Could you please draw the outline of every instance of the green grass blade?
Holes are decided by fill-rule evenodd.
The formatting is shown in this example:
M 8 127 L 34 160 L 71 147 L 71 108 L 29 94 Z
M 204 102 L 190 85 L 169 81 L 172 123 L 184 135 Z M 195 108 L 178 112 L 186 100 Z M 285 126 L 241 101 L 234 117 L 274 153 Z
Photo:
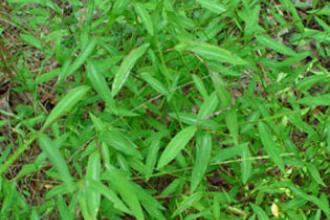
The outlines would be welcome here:
M 284 165 L 284 163 L 280 155 L 282 153 L 281 152 L 278 145 L 274 142 L 272 135 L 268 127 L 263 122 L 259 122 L 258 125 L 258 129 L 261 141 L 263 145 L 265 150 L 270 157 L 274 162 L 280 169 L 283 173 L 285 172 Z
M 70 66 L 65 70 L 67 71 L 63 71 L 63 73 L 60 77 L 58 81 L 61 82 L 76 71 L 83 65 L 93 52 L 96 46 L 97 40 L 94 38 L 90 40 L 90 41 L 81 53 Z
M 117 195 L 114 191 L 100 182 L 93 180 L 89 179 L 88 182 L 89 187 L 94 191 L 100 194 L 106 198 L 113 203 L 114 207 L 118 210 L 128 214 L 131 214 L 131 212 L 128 208 L 123 202 Z
M 154 35 L 154 31 L 153 24 L 152 20 L 148 12 L 142 3 L 135 3 L 134 6 L 136 12 L 139 16 L 140 17 L 143 24 L 144 24 L 145 28 L 150 35 L 152 36 Z
M 159 160 L 158 163 L 157 169 L 159 169 L 165 166 L 175 158 L 180 152 L 188 143 L 191 140 L 195 133 L 197 129 L 195 126 L 189 126 L 191 127 L 187 127 L 179 132 L 170 142 L 166 147 Z
M 282 54 L 290 56 L 294 56 L 297 55 L 295 51 L 290 48 L 289 48 L 281 43 L 275 40 L 268 36 L 264 35 L 261 35 L 256 37 L 258 43 L 264 46 L 264 47 L 272 49 L 277 52 Z
M 252 171 L 252 162 L 248 159 L 252 156 L 251 155 L 248 145 L 246 145 L 242 147 L 242 151 L 241 156 L 242 160 L 241 165 L 241 177 L 243 184 L 246 184 L 251 175 Z
M 144 72 L 145 73 L 141 73 L 141 77 L 154 89 L 161 94 L 167 97 L 171 96 L 168 90 L 163 83 L 162 83 L 158 80 L 153 77 L 149 74 Z
M 118 131 L 110 130 L 112 131 L 105 131 L 100 135 L 100 139 L 120 152 L 121 152 L 127 155 L 141 158 L 141 156 L 140 152 L 136 149 L 137 147 L 129 138 L 120 132 Z
M 210 96 L 206 98 L 205 102 L 202 104 L 198 113 L 198 117 L 201 119 L 206 119 L 210 117 L 213 112 L 214 114 L 214 112 L 218 106 L 219 103 L 218 98 L 215 92 L 210 95 Z
M 86 177 L 87 179 L 91 179 L 96 181 L 100 181 L 101 167 L 101 165 L 100 156 L 98 152 L 94 152 L 90 155 L 87 166 Z M 95 219 L 97 219 L 98 213 L 100 206 L 101 202 L 101 198 L 100 193 L 93 191 L 89 190 L 89 188 L 86 188 L 87 205 L 91 215 Z M 87 185 L 88 187 L 88 183 L 87 181 Z
M 106 173 L 106 178 L 110 181 L 111 185 L 121 196 L 130 209 L 132 213 L 138 220 L 142 220 L 144 219 L 144 215 L 139 201 L 134 188 L 131 181 L 130 181 L 123 175 L 121 171 L 116 168 L 112 167 L 110 167 Z
M 107 104 L 111 107 L 113 108 L 115 104 L 111 94 L 110 88 L 108 87 L 107 82 L 105 78 L 102 73 L 98 72 L 95 65 L 91 62 L 89 62 L 87 68 L 88 72 L 87 75 L 90 82 L 95 90 L 100 96 L 104 101 Z
M 195 42 L 189 41 L 191 42 L 184 42 L 176 46 L 177 51 L 178 50 L 182 50 L 189 51 L 208 60 L 216 61 L 219 62 L 224 63 L 228 63 L 234 65 L 243 65 L 247 64 L 247 62 L 238 56 L 231 52 L 225 49 L 211 44 L 200 42 Z
M 60 117 L 69 112 L 82 98 L 86 95 L 89 90 L 89 87 L 85 86 L 81 86 L 73 89 L 66 94 L 54 108 L 51 112 L 47 118 L 43 127 L 43 128 L 47 128 L 50 125 Z
M 219 14 L 225 12 L 226 10 L 225 6 L 222 4 L 221 4 L 215 0 L 198 0 L 197 2 L 204 8 L 214 13 Z
M 131 70 L 134 66 L 138 59 L 143 56 L 143 55 L 147 50 L 149 47 L 149 45 L 150 44 L 146 43 L 133 50 L 126 56 L 121 64 L 119 69 L 116 74 L 115 77 L 112 87 L 112 91 L 111 92 L 113 97 L 115 97 L 119 92 L 125 83 L 129 75 Z
M 212 139 L 211 135 L 205 132 L 196 135 L 196 151 L 195 162 L 192 170 L 191 181 L 191 192 L 195 191 L 200 182 L 203 178 L 205 175 L 211 155 L 212 145 Z
M 299 104 L 301 104 L 311 106 L 329 106 L 330 104 L 330 94 L 326 94 L 324 95 L 312 96 L 299 99 L 297 102 Z
M 39 137 L 40 148 L 44 151 L 51 162 L 56 169 L 59 174 L 60 178 L 61 179 L 65 182 L 68 187 L 72 189 L 73 185 L 73 179 L 70 173 L 67 165 L 59 149 L 49 137 L 43 134 Z

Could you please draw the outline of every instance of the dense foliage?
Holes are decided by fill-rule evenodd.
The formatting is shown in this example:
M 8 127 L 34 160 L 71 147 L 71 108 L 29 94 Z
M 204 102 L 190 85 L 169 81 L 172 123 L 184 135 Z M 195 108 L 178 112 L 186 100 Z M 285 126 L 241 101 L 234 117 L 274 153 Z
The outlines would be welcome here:
M 0 163 L 0 219 L 202 219 L 329 219 L 330 171 L 330 61 L 330 4 L 323 0 L 188 0 L 184 1 L 168 0 L 131 1 L 127 0 L 5 0 L 0 2 Z

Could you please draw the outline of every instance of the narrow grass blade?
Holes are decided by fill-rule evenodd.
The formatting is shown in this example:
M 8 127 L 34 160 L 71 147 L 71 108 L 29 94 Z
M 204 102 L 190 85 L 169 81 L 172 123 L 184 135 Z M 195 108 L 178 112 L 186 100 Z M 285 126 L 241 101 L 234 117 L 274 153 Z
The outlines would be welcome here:
M 93 180 L 89 179 L 88 182 L 89 187 L 94 191 L 100 194 L 113 203 L 114 207 L 118 210 L 128 214 L 131 214 L 131 212 L 127 207 L 117 195 L 114 191 L 100 182 Z
M 260 137 L 261 140 L 265 150 L 268 154 L 269 156 L 280 169 L 283 173 L 285 172 L 284 165 L 284 163 L 280 155 L 282 153 L 281 152 L 278 145 L 274 142 L 272 135 L 268 127 L 263 122 L 259 122 L 258 125 L 258 129 Z
M 61 219 L 69 220 L 73 220 L 74 218 L 73 214 L 70 210 L 62 196 L 58 196 L 58 198 L 56 202 L 57 207 L 60 215 L 61 217 Z
M 235 109 L 230 109 L 229 111 L 225 113 L 225 121 L 228 128 L 231 136 L 232 136 L 234 144 L 238 144 L 239 134 L 239 128 L 238 123 L 237 114 Z
M 188 143 L 194 135 L 197 129 L 195 126 L 191 126 L 184 129 L 177 134 L 170 142 L 166 147 L 159 160 L 158 164 L 157 169 L 159 169 L 165 166 L 175 158 L 179 153 Z
M 87 168 L 86 177 L 87 179 L 91 179 L 96 181 L 100 181 L 101 168 L 101 164 L 100 157 L 99 153 L 96 151 L 91 154 L 88 161 Z M 87 201 L 88 208 L 93 219 L 97 219 L 98 213 L 100 207 L 101 197 L 99 192 L 97 192 L 90 190 L 89 190 L 88 186 L 86 189 L 86 193 Z M 87 187 L 88 185 L 88 181 L 87 183 Z
M 89 87 L 85 86 L 81 86 L 76 88 L 75 88 L 68 92 L 60 101 L 54 108 L 47 118 L 43 128 L 46 128 L 60 117 L 69 112 L 82 98 L 86 95 L 89 90 Z
M 120 152 L 121 152 L 127 155 L 141 158 L 141 156 L 140 152 L 136 149 L 137 147 L 129 138 L 120 132 L 118 131 L 110 130 L 112 131 L 108 131 L 102 132 L 101 136 L 100 134 L 100 139 Z
M 261 35 L 256 37 L 258 43 L 268 48 L 270 48 L 279 53 L 290 56 L 294 56 L 297 55 L 296 52 L 279 42 L 275 40 L 268 36 L 264 35 Z
M 251 204 L 251 206 L 254 212 L 258 217 L 259 220 L 269 220 L 269 218 L 264 210 L 260 207 L 254 204 Z
M 112 107 L 114 107 L 115 104 L 111 94 L 110 88 L 108 87 L 107 82 L 105 78 L 102 73 L 98 72 L 95 65 L 91 62 L 89 62 L 87 68 L 88 72 L 87 76 L 88 76 L 90 82 L 95 90 L 100 96 L 104 101 L 107 104 Z
M 251 156 L 251 154 L 247 144 L 246 145 L 242 147 L 242 151 L 241 156 L 242 160 L 241 165 L 241 177 L 243 184 L 246 184 L 251 175 L 252 171 L 252 164 L 250 160 L 249 159 Z
M 232 103 L 232 99 L 231 95 L 227 90 L 224 82 L 222 78 L 217 73 L 211 72 L 211 77 L 213 82 L 214 88 L 219 99 L 221 106 L 222 109 L 225 109 L 229 107 Z
M 200 182 L 203 178 L 205 175 L 211 155 L 212 145 L 212 138 L 210 134 L 205 132 L 204 132 L 200 134 L 197 134 L 196 141 L 196 151 L 195 162 L 192 170 L 191 181 L 191 192 L 195 191 Z
M 148 73 L 147 73 L 143 72 L 145 73 L 141 73 L 141 77 L 154 89 L 161 94 L 167 97 L 171 96 L 168 90 L 163 83 L 162 83 L 158 80 L 153 77 Z
M 112 90 L 111 92 L 113 97 L 115 97 L 119 92 L 123 86 L 127 79 L 129 75 L 131 70 L 134 66 L 138 59 L 143 56 L 143 55 L 147 50 L 149 47 L 149 45 L 150 44 L 146 43 L 131 51 L 129 55 L 125 57 L 120 67 L 115 76 L 114 81 L 112 86 Z
M 316 166 L 311 163 L 308 163 L 307 166 L 307 168 L 310 174 L 315 181 L 319 184 L 325 187 L 326 187 L 326 185 L 322 178 L 320 173 Z
M 313 203 L 322 210 L 327 217 L 328 219 L 330 216 L 330 209 L 328 201 L 326 199 L 324 200 L 313 195 L 310 195 L 299 189 L 292 184 L 289 184 L 289 187 L 293 193 L 294 194 L 299 197 L 305 200 Z
M 90 40 L 90 41 L 81 53 L 69 67 L 62 77 L 61 77 L 60 81 L 71 75 L 81 67 L 93 52 L 96 46 L 96 42 L 97 42 L 95 38 L 94 38 Z
M 35 47 L 39 49 L 40 50 L 42 50 L 42 46 L 43 48 L 41 41 L 35 37 L 31 35 L 27 34 L 21 34 L 20 36 L 22 39 L 24 41 L 30 45 Z
M 298 104 L 302 104 L 310 106 L 329 106 L 330 104 L 330 94 L 326 94 L 324 95 L 320 95 L 313 97 L 306 97 L 298 100 L 297 102 Z
M 224 5 L 219 3 L 217 0 L 198 0 L 197 2 L 204 8 L 214 13 L 218 14 L 222 13 L 226 11 L 226 9 Z
M 218 150 L 218 151 L 212 160 L 212 163 L 220 163 L 237 156 L 241 155 L 242 149 L 243 148 L 245 144 L 240 144 L 242 145 L 239 145 L 222 149 Z
M 112 186 L 121 196 L 130 209 L 132 213 L 137 219 L 138 220 L 142 220 L 144 219 L 144 215 L 139 201 L 134 188 L 133 183 L 126 178 L 122 173 L 121 171 L 116 168 L 110 166 L 108 170 L 105 174 L 107 178 L 110 182 Z
M 219 103 L 218 98 L 215 92 L 210 95 L 210 96 L 206 98 L 205 102 L 202 104 L 198 113 L 198 117 L 201 119 L 205 119 L 209 118 L 214 111 L 215 111 L 218 106 Z
M 143 207 L 154 219 L 164 220 L 166 219 L 162 212 L 163 209 L 164 211 L 164 208 L 157 199 L 156 199 L 143 188 L 137 185 L 134 186 L 136 186 L 135 189 L 139 199 L 140 200 Z
M 160 146 L 160 138 L 156 137 L 151 143 L 149 147 L 147 156 L 146 161 L 146 165 L 147 169 L 146 174 L 146 179 L 148 180 L 151 176 L 154 170 L 155 166 L 157 162 L 157 157 L 159 152 Z
M 179 204 L 177 208 L 172 215 L 172 219 L 173 218 L 181 213 L 187 209 L 191 207 L 203 197 L 203 192 L 197 192 L 187 197 Z
M 204 99 L 208 97 L 209 96 L 206 88 L 204 84 L 202 79 L 198 76 L 196 75 L 192 75 L 193 81 L 196 86 L 196 87 L 201 95 L 202 95 Z
M 208 60 L 211 60 L 223 63 L 227 63 L 235 65 L 244 65 L 248 63 L 237 55 L 225 49 L 211 44 L 201 42 L 197 42 L 189 41 L 188 42 L 184 42 L 176 46 L 176 49 L 181 50 L 189 51 L 194 53 Z
M 148 12 L 142 3 L 135 3 L 134 6 L 136 12 L 139 16 L 140 17 L 143 24 L 144 24 L 145 28 L 150 35 L 152 36 L 154 35 L 154 31 L 153 24 L 152 20 Z
M 70 189 L 73 187 L 73 179 L 70 173 L 65 160 L 64 159 L 58 147 L 54 144 L 50 138 L 43 134 L 41 134 L 39 138 L 39 140 L 40 146 L 47 156 L 60 175 L 60 179 L 62 179 Z

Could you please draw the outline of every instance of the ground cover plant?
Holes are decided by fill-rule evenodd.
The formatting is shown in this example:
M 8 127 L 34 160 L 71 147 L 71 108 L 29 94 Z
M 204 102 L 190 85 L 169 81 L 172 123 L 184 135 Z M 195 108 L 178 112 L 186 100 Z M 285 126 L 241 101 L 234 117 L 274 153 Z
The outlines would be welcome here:
M 330 171 L 329 161 L 330 147 L 330 48 L 330 4 L 324 0 L 188 0 L 184 1 L 170 0 L 2 0 L 0 6 L 0 219 L 232 219 L 330 219 L 329 197 Z

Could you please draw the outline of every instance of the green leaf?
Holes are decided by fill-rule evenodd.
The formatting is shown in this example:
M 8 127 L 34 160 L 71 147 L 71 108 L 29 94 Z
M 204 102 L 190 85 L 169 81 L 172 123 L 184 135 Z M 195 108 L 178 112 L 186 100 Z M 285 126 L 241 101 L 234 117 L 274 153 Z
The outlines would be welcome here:
M 202 79 L 198 76 L 196 75 L 192 75 L 193 81 L 196 86 L 196 87 L 201 95 L 202 95 L 205 100 L 208 96 L 209 96 L 204 84 Z
M 120 194 L 123 199 L 130 209 L 132 213 L 138 220 L 142 220 L 144 219 L 144 215 L 134 187 L 133 183 L 126 178 L 122 173 L 121 171 L 116 168 L 112 167 L 109 167 L 107 172 L 105 174 L 106 178 L 110 181 L 112 188 Z
M 80 86 L 73 89 L 66 94 L 54 108 L 47 118 L 43 128 L 46 128 L 50 125 L 60 117 L 69 112 L 82 98 L 86 95 L 89 90 L 89 87 L 85 86 Z
M 87 66 L 88 73 L 87 75 L 90 82 L 95 90 L 104 101 L 107 104 L 112 108 L 114 108 L 115 104 L 111 94 L 111 92 L 109 88 L 106 80 L 102 73 L 98 72 L 95 65 L 91 62 L 89 62 Z
M 103 134 L 100 135 L 100 139 L 120 152 L 121 152 L 127 155 L 136 157 L 141 158 L 141 156 L 140 152 L 136 149 L 138 147 L 128 138 L 130 137 L 126 136 L 120 132 L 118 131 L 112 130 L 108 130 L 101 133 Z
M 159 169 L 165 166 L 175 158 L 180 152 L 188 143 L 194 135 L 197 129 L 195 126 L 191 126 L 184 129 L 177 134 L 170 142 L 166 147 L 159 160 L 158 164 L 157 169 Z
M 278 145 L 274 142 L 272 135 L 268 127 L 263 122 L 259 122 L 258 125 L 258 129 L 261 140 L 264 147 L 264 148 L 269 156 L 280 169 L 283 173 L 285 172 L 284 165 L 284 163 L 281 157 L 281 150 L 280 150 Z
M 199 56 L 206 59 L 223 63 L 228 63 L 234 65 L 243 65 L 247 64 L 247 62 L 238 56 L 227 50 L 217 46 L 206 43 L 200 42 L 187 41 L 180 44 L 176 46 L 177 51 L 178 50 L 183 50 L 192 52 Z
M 216 73 L 212 72 L 210 73 L 212 78 L 212 79 L 215 90 L 221 105 L 221 109 L 226 112 L 225 113 L 225 121 L 231 135 L 233 139 L 234 144 L 238 144 L 239 131 L 237 115 L 236 110 L 232 108 L 230 108 L 232 105 L 232 98 L 231 94 L 227 91 L 225 84 L 221 77 Z
M 237 114 L 235 110 L 236 109 L 230 109 L 229 111 L 225 113 L 225 121 L 231 135 L 233 139 L 234 144 L 238 144 L 239 132 L 239 128 L 238 123 Z
M 59 81 L 60 82 L 61 82 L 66 78 L 71 75 L 81 67 L 90 56 L 93 52 L 96 46 L 97 42 L 95 38 L 92 38 L 87 45 L 80 54 L 70 66 L 66 69 L 67 70 L 62 72 L 64 73 L 60 76 Z
M 215 156 L 212 160 L 213 163 L 221 163 L 236 156 L 241 155 L 242 150 L 245 144 L 240 144 L 235 146 L 222 149 L 219 149 Z
M 310 106 L 326 106 L 330 105 L 330 94 L 324 94 L 326 95 L 322 95 L 307 97 L 303 98 L 298 100 L 297 102 L 298 104 L 302 104 Z
M 62 196 L 58 196 L 58 198 L 56 202 L 59 213 L 61 217 L 61 219 L 68 220 L 74 219 L 73 213 L 70 210 L 66 204 L 66 203 Z
M 58 146 L 55 145 L 49 137 L 43 134 L 41 134 L 39 138 L 39 140 L 40 146 L 47 156 L 59 174 L 59 178 L 63 180 L 66 184 L 68 187 L 72 189 L 73 185 L 73 179 L 70 173 L 65 160 L 64 159 L 60 151 L 59 150 Z
M 256 37 L 258 43 L 264 46 L 265 47 L 270 48 L 279 53 L 290 56 L 294 56 L 297 55 L 296 52 L 279 42 L 275 40 L 268 36 L 264 35 L 261 35 Z
M 123 86 L 127 79 L 129 75 L 131 70 L 134 66 L 138 59 L 146 52 L 149 47 L 149 43 L 146 43 L 133 50 L 126 56 L 121 64 L 119 69 L 116 74 L 114 80 L 112 87 L 112 91 L 111 92 L 113 97 L 115 97 L 119 92 Z
M 139 16 L 141 19 L 141 20 L 149 34 L 152 36 L 154 35 L 154 30 L 152 20 L 148 12 L 142 3 L 135 3 L 134 6 L 136 12 Z
M 79 200 L 79 206 L 81 214 L 83 217 L 83 219 L 93 219 L 93 217 L 92 217 L 90 212 L 89 212 L 87 203 L 88 199 L 88 197 L 87 197 L 85 188 L 84 188 L 80 190 L 79 195 L 80 193 Z
M 262 208 L 254 204 L 251 204 L 251 206 L 254 212 L 258 217 L 259 220 L 269 220 L 269 218 L 265 212 Z
M 232 98 L 230 93 L 227 91 L 226 86 L 222 78 L 217 73 L 211 72 L 211 76 L 214 87 L 215 90 L 220 102 L 221 106 L 221 107 L 223 110 L 231 106 L 232 102 Z
M 96 151 L 91 154 L 88 161 L 87 168 L 86 177 L 87 179 L 91 179 L 96 181 L 100 181 L 101 165 L 100 156 L 98 152 Z M 97 219 L 98 212 L 100 207 L 101 198 L 100 193 L 93 191 L 89 190 L 88 182 L 87 181 L 86 196 L 87 200 L 86 202 L 89 210 L 93 219 Z
M 217 0 L 198 0 L 197 2 L 204 8 L 208 10 L 217 14 L 218 14 L 222 13 L 226 11 L 226 9 L 224 5 L 219 3 Z
M 326 185 L 323 180 L 318 169 L 313 164 L 309 163 L 308 162 L 307 167 L 309 172 L 313 179 L 319 184 L 325 187 Z
M 242 147 L 242 151 L 241 156 L 242 160 L 241 165 L 241 175 L 242 181 L 245 185 L 246 184 L 248 180 L 251 175 L 252 171 L 252 164 L 250 159 L 251 155 L 248 145 L 246 143 L 246 145 Z
M 32 46 L 36 47 L 37 49 L 42 50 L 42 46 L 43 48 L 41 41 L 35 37 L 31 35 L 27 34 L 21 34 L 20 36 L 22 39 L 24 41 Z
M 205 102 L 202 104 L 198 113 L 198 117 L 201 119 L 208 119 L 211 115 L 216 109 L 219 103 L 218 98 L 215 92 L 210 95 L 210 96 L 206 98 Z
M 167 88 L 158 80 L 153 77 L 149 74 L 144 72 L 145 73 L 141 73 L 141 77 L 154 89 L 161 94 L 167 97 L 171 96 Z
M 202 133 L 197 135 L 196 140 L 196 151 L 195 162 L 192 170 L 191 181 L 191 192 L 195 191 L 200 182 L 203 178 L 205 175 L 211 155 L 212 145 L 212 138 L 210 134 L 205 132 Z
M 330 211 L 329 204 L 327 200 L 325 201 L 312 195 L 307 194 L 293 185 L 294 184 L 289 184 L 289 187 L 293 193 L 294 194 L 299 197 L 305 200 L 309 201 L 313 203 L 323 211 L 328 218 L 330 217 Z
M 164 220 L 166 219 L 162 213 L 161 211 L 165 209 L 164 208 L 153 196 L 148 193 L 148 191 L 137 185 L 135 185 L 136 192 L 141 203 L 145 210 L 153 217 L 158 220 Z
M 100 194 L 106 198 L 113 203 L 114 207 L 118 210 L 128 214 L 131 214 L 131 212 L 127 207 L 117 195 L 114 191 L 100 182 L 90 179 L 89 178 L 88 183 L 89 187 L 95 192 Z
M 149 147 L 147 156 L 146 161 L 146 165 L 147 169 L 146 174 L 146 179 L 148 180 L 152 174 L 155 167 L 157 161 L 157 157 L 159 152 L 160 146 L 160 138 L 158 137 L 156 137 L 151 143 Z
M 177 208 L 172 215 L 172 218 L 178 215 L 187 209 L 190 208 L 203 197 L 203 192 L 197 192 L 187 197 L 179 204 Z

